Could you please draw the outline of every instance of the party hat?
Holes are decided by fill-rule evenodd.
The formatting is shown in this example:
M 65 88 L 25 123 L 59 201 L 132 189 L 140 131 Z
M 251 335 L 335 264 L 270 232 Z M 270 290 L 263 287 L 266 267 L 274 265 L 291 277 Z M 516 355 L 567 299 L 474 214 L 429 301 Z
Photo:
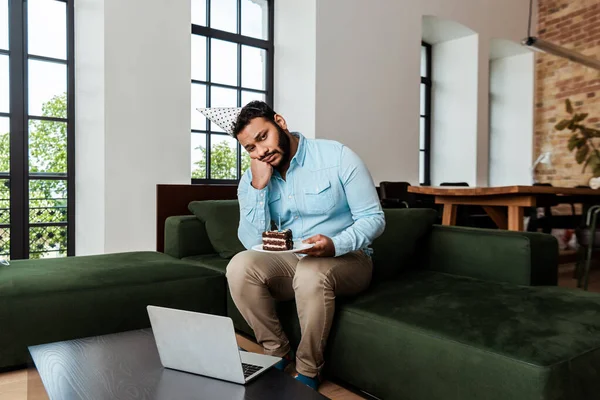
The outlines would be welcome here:
M 242 108 L 232 107 L 217 107 L 215 108 L 198 108 L 196 109 L 204 115 L 204 116 L 217 125 L 227 133 L 233 137 L 233 130 L 238 116 Z

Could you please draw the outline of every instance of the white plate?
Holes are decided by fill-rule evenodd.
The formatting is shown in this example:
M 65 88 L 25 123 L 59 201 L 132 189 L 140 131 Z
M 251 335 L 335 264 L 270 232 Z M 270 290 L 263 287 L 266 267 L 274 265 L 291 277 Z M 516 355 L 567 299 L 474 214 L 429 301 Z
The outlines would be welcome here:
M 314 244 L 302 243 L 302 241 L 298 240 L 299 241 L 294 241 L 294 245 L 292 249 L 279 251 L 265 250 L 262 247 L 262 243 L 254 246 L 253 245 L 252 250 L 269 253 L 279 253 L 277 254 L 293 253 L 297 252 L 314 247 Z

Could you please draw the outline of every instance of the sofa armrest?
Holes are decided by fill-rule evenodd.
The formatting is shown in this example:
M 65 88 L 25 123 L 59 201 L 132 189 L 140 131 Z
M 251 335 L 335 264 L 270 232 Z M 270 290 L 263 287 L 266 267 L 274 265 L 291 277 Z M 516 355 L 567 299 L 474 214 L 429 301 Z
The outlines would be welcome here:
M 532 286 L 545 285 L 554 286 L 558 285 L 558 241 L 552 236 L 547 234 L 524 232 L 456 227 L 435 225 L 424 243 L 423 260 L 426 269 L 487 280 Z
M 209 239 L 203 222 L 194 216 L 187 215 L 185 216 L 172 216 L 167 218 L 165 222 L 165 230 L 164 253 L 179 259 L 190 256 L 215 253 Z

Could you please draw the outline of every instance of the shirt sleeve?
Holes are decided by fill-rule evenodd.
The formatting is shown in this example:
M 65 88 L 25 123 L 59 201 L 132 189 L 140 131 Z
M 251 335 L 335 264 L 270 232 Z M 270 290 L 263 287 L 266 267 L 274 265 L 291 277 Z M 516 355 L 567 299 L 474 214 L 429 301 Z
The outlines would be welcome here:
M 376 238 L 382 234 L 385 228 L 385 218 L 373 180 L 366 166 L 357 154 L 347 147 L 343 145 L 341 155 L 340 170 L 340 178 L 344 188 L 354 223 L 349 227 L 332 238 L 335 248 L 335 257 L 340 256 L 350 252 L 358 250 L 371 244 Z
M 262 243 L 262 233 L 269 227 L 271 218 L 268 206 L 269 187 L 270 185 L 260 190 L 254 188 L 251 183 L 252 179 L 249 171 L 241 178 L 238 188 L 238 198 L 240 210 L 240 221 L 238 229 L 238 237 L 246 249 L 250 249 L 253 246 Z

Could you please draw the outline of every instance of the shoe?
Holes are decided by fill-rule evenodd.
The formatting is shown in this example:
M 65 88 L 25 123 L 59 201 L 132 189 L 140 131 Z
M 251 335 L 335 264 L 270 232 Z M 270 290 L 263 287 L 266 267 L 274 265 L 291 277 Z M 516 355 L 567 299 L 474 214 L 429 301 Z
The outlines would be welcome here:
M 282 358 L 278 363 L 274 365 L 274 369 L 275 368 L 281 371 L 285 371 L 285 370 L 292 361 L 292 356 L 291 358 L 290 352 L 283 357 Z
M 318 376 L 313 378 L 308 377 L 299 373 L 298 374 L 295 379 L 300 382 L 310 387 L 316 391 L 318 391 L 318 386 L 319 388 L 320 382 Z

